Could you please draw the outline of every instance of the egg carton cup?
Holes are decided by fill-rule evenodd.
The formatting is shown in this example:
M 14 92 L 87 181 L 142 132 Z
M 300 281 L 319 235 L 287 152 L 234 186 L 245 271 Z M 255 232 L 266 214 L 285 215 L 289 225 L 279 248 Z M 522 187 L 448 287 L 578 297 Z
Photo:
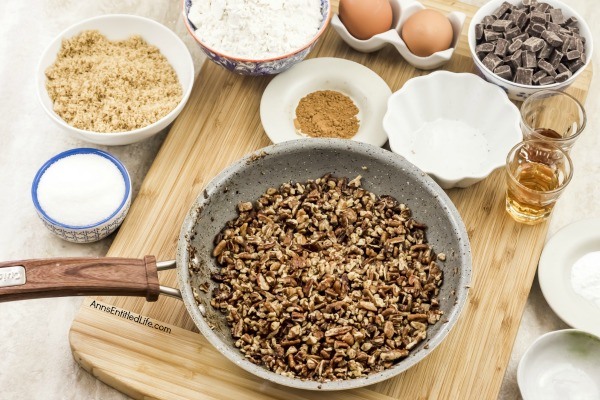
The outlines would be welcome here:
M 392 8 L 392 29 L 376 35 L 366 40 L 360 40 L 351 35 L 342 22 L 337 13 L 332 17 L 331 24 L 342 39 L 351 47 L 360 52 L 369 53 L 379 50 L 389 44 L 393 45 L 403 58 L 410 64 L 416 68 L 424 70 L 431 70 L 441 66 L 450 60 L 453 54 L 461 32 L 466 17 L 464 13 L 454 11 L 447 15 L 453 30 L 453 37 L 450 48 L 446 50 L 437 52 L 427 57 L 421 57 L 417 56 L 410 51 L 400 34 L 403 25 L 413 14 L 427 8 L 419 2 L 414 0 L 390 0 L 390 4 Z

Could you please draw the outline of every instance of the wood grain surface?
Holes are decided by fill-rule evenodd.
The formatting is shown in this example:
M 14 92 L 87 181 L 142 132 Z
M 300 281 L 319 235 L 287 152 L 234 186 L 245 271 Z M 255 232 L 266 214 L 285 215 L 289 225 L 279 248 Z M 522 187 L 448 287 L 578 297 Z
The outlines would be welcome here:
M 497 397 L 546 235 L 547 223 L 531 227 L 514 223 L 504 210 L 505 183 L 502 171 L 497 171 L 485 180 L 466 189 L 455 189 L 448 192 L 463 218 L 470 237 L 473 255 L 473 280 L 468 302 L 457 324 L 444 342 L 421 363 L 394 379 L 359 390 L 328 393 L 297 391 L 265 382 L 241 370 L 218 353 L 196 330 L 181 301 L 161 297 L 156 304 L 133 298 L 117 297 L 87 298 L 75 319 L 70 334 L 71 347 L 76 360 L 96 377 L 134 398 L 187 399 L 428 399 L 492 399 Z M 140 257 L 146 254 L 155 254 L 160 261 L 174 258 L 179 229 L 189 206 L 207 183 L 222 169 L 245 154 L 270 144 L 260 124 L 259 109 L 261 94 L 271 78 L 237 76 L 208 61 L 200 73 L 188 104 L 174 124 L 149 172 L 135 201 L 109 252 L 110 256 Z M 391 46 L 371 54 L 363 54 L 350 49 L 330 27 L 310 57 L 334 56 L 354 60 L 369 67 L 385 79 L 394 92 L 410 78 L 425 74 L 405 63 Z M 455 10 L 464 12 L 468 17 L 452 60 L 442 68 L 458 72 L 474 72 L 466 37 L 467 25 L 476 8 L 456 1 L 426 0 L 423 4 L 446 13 Z M 567 91 L 585 101 L 592 73 L 589 67 Z M 175 285 L 175 272 L 160 272 L 160 284 Z M 131 320 L 133 313 L 142 315 L 152 326 Z M 123 309 L 129 317 L 124 319 Z
M 40 298 L 88 295 L 142 296 L 149 301 L 157 301 L 159 293 L 159 284 L 155 256 L 147 256 L 139 259 L 114 257 L 110 258 L 64 258 L 23 260 L 0 263 L 0 273 L 3 267 L 20 266 L 25 270 L 26 281 L 23 285 L 0 287 L 0 302 Z

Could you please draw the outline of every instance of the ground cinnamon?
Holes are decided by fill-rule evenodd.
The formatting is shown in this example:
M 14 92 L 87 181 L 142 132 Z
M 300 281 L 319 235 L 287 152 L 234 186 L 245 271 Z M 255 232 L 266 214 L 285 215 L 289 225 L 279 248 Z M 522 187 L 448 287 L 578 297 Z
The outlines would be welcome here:
M 296 118 L 294 121 L 295 128 L 302 133 L 312 137 L 344 138 L 347 139 L 353 137 L 357 132 L 360 124 L 357 116 L 359 109 L 349 97 L 339 92 L 330 90 L 312 92 L 301 99 L 296 109 Z

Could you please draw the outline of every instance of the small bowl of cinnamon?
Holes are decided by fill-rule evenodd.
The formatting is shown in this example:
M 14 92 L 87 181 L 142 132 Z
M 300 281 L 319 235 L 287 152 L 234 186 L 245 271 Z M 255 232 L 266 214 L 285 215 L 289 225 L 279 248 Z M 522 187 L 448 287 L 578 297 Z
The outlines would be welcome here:
M 273 143 L 277 143 L 304 138 L 330 138 L 347 139 L 382 146 L 388 140 L 382 124 L 391 90 L 385 81 L 369 68 L 354 62 L 337 58 L 316 58 L 302 62 L 274 78 L 266 88 L 261 99 L 260 112 L 261 120 L 266 133 Z

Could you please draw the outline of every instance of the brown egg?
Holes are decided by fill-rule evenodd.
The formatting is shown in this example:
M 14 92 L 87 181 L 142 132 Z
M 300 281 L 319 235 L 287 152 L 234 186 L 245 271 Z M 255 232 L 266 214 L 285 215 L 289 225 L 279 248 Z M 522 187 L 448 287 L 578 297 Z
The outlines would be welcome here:
M 448 49 L 451 45 L 453 37 L 453 29 L 447 17 L 437 11 L 428 9 L 424 9 L 410 16 L 403 25 L 401 32 L 401 36 L 404 41 L 411 52 L 416 55 L 422 57 L 426 57 L 436 52 Z
M 340 19 L 350 34 L 361 40 L 366 40 L 377 34 L 387 31 L 391 28 L 392 20 L 392 9 L 389 0 L 340 0 L 339 5 L 339 15 Z

